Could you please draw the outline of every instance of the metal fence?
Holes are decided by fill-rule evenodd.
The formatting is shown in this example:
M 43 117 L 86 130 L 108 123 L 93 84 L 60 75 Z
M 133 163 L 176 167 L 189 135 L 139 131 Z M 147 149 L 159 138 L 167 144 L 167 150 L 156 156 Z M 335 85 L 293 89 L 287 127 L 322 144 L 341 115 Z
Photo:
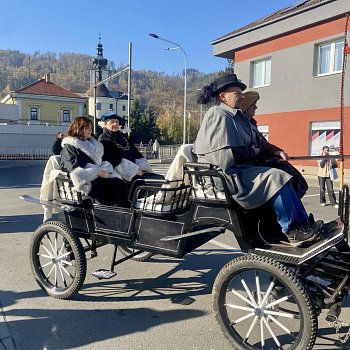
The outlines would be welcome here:
M 0 147 L 0 159 L 24 159 L 37 160 L 48 159 L 52 154 L 51 148 L 46 148 L 26 147 Z
M 51 148 L 20 147 L 0 147 L 0 159 L 6 160 L 15 159 L 20 159 L 39 160 L 48 159 L 52 154 Z M 180 145 L 165 145 L 160 147 L 158 157 L 158 159 L 171 158 L 175 157 Z M 144 157 L 150 159 L 154 158 L 153 150 L 148 146 L 144 146 L 139 148 Z

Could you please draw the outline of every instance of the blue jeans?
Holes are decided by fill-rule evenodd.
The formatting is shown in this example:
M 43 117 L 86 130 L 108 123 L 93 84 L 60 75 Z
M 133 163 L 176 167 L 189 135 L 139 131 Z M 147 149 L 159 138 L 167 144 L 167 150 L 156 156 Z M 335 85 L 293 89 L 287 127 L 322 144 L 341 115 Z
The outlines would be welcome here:
M 333 205 L 337 204 L 336 199 L 335 192 L 334 194 L 333 184 L 332 180 L 328 177 L 322 177 L 318 176 L 318 178 L 320 189 L 320 203 L 326 203 L 325 192 L 325 186 L 327 186 L 327 190 L 329 199 L 332 206 L 335 206 Z
M 271 199 L 271 203 L 275 212 L 277 216 L 277 220 L 281 227 L 283 233 L 288 233 L 291 227 L 294 223 L 303 224 L 308 220 L 308 215 L 306 211 L 292 186 L 287 182 Z

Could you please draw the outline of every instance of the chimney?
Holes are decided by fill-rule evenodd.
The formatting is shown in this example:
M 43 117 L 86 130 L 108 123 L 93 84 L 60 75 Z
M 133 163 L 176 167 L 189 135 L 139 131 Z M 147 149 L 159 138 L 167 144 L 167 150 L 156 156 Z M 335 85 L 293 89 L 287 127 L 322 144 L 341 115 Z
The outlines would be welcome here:
M 46 73 L 44 76 L 45 81 L 48 83 L 50 83 L 50 73 Z

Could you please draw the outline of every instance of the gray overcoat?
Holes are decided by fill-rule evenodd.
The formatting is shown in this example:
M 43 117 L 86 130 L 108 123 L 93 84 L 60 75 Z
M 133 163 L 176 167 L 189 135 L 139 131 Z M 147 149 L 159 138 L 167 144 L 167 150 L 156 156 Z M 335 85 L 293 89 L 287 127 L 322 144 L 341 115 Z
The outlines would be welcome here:
M 254 209 L 264 204 L 285 184 L 293 177 L 282 170 L 249 164 L 235 164 L 235 160 L 231 148 L 244 146 L 250 149 L 253 144 L 258 146 L 257 134 L 252 128 L 251 124 L 241 111 L 233 109 L 222 102 L 210 108 L 206 113 L 204 117 L 193 148 L 193 152 L 198 156 L 198 161 L 210 163 L 219 166 L 227 176 L 229 188 L 233 197 L 240 205 L 246 209 Z M 237 193 L 234 189 L 231 175 L 236 175 Z

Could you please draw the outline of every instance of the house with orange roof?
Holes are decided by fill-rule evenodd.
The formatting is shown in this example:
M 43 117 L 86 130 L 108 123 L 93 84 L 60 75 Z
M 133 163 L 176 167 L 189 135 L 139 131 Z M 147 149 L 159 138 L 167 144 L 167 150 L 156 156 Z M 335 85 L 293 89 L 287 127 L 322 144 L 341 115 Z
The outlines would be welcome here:
M 52 124 L 62 126 L 66 128 L 75 117 L 86 114 L 87 99 L 75 93 L 55 84 L 50 81 L 50 74 L 46 74 L 42 79 L 18 90 L 10 92 L 1 102 L 7 104 L 18 105 L 19 123 L 31 125 L 43 125 Z
M 348 44 L 349 26 L 350 0 L 302 0 L 256 21 L 248 24 L 216 39 L 212 43 L 214 55 L 233 60 L 235 73 L 248 86 L 247 90 L 257 91 L 260 95 L 256 117 L 260 130 L 267 136 L 269 141 L 283 148 L 292 156 L 320 155 L 322 146 L 328 144 L 335 155 L 339 152 L 341 127 L 344 135 L 343 150 L 344 154 L 350 154 L 350 70 L 344 69 L 349 50 Z M 315 165 L 315 160 L 298 162 L 304 165 Z

